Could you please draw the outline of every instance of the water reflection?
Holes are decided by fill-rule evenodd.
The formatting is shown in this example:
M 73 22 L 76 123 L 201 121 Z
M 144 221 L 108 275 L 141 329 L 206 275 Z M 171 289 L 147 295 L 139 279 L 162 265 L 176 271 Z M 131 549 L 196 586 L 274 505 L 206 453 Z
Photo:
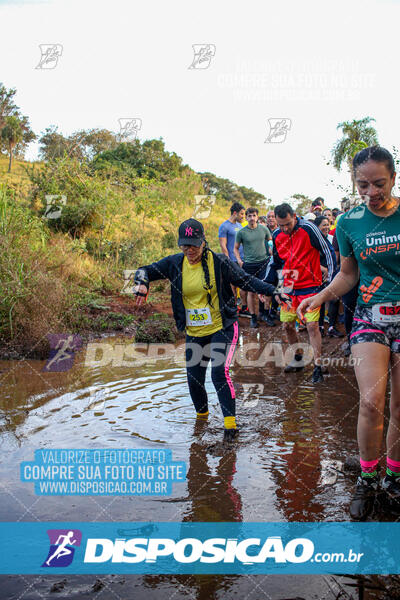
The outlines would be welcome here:
M 234 477 L 237 470 L 236 465 L 236 450 L 223 448 L 217 453 L 221 455 L 215 456 L 215 448 L 205 446 L 202 442 L 195 441 L 190 445 L 189 458 L 189 467 L 187 475 L 188 495 L 190 499 L 190 508 L 184 512 L 182 521 L 208 522 L 243 521 L 242 506 L 242 499 L 234 484 Z M 202 429 L 206 428 L 207 424 L 198 422 L 195 428 L 195 435 L 199 435 Z
M 317 389 L 308 383 L 306 374 L 286 375 L 271 362 L 262 368 L 237 364 L 233 368 L 240 436 L 230 452 L 215 450 L 215 444 L 222 439 L 222 417 L 216 395 L 208 374 L 206 384 L 210 400 L 210 420 L 193 431 L 195 416 L 187 386 L 185 369 L 171 360 L 158 360 L 135 368 L 102 366 L 84 368 L 82 352 L 71 370 L 63 373 L 42 373 L 44 361 L 2 362 L 2 393 L 0 404 L 2 427 L 0 438 L 3 449 L 7 450 L 7 461 L 2 464 L 3 475 L 15 472 L 21 459 L 30 460 L 36 447 L 170 447 L 177 459 L 188 461 L 190 465 L 187 484 L 190 507 L 182 507 L 180 516 L 186 520 L 320 520 L 347 515 L 337 504 L 332 491 L 321 489 L 320 482 L 321 461 L 356 453 L 355 422 L 357 411 L 356 388 L 352 389 L 351 373 L 345 373 L 348 390 L 346 396 L 329 382 Z M 348 491 L 342 477 L 334 488 L 344 497 Z M 135 499 L 141 507 L 143 521 L 147 518 L 147 506 L 143 499 Z
M 237 458 L 235 448 L 228 449 L 221 444 L 206 445 L 201 439 L 207 428 L 207 422 L 198 420 L 194 428 L 194 440 L 190 446 L 187 476 L 188 504 L 181 518 L 181 522 L 220 522 L 243 521 L 242 500 L 234 481 L 237 470 L 236 462 Z M 206 600 L 222 597 L 233 587 L 240 576 L 221 576 L 199 575 L 195 574 L 191 576 L 145 576 L 142 581 L 147 588 L 157 588 L 165 586 L 171 586 L 173 580 L 175 590 L 198 600 Z
M 322 429 L 319 421 L 320 409 L 319 393 L 302 385 L 295 396 L 285 397 L 284 402 L 286 417 L 282 424 L 281 434 L 278 438 L 277 445 L 280 449 L 282 460 L 278 468 L 275 464 L 272 468 L 273 475 L 277 485 L 276 498 L 277 505 L 284 515 L 286 520 L 313 520 L 313 515 L 322 513 L 324 508 L 322 504 L 314 499 L 317 493 L 320 470 L 322 435 Z
M 70 371 L 62 373 L 43 373 L 44 361 L 2 362 L 0 366 L 1 393 L 0 404 L 1 431 L 0 483 L 5 484 L 10 493 L 1 493 L 1 519 L 6 520 L 58 520 L 61 513 L 68 520 L 74 520 L 169 521 L 188 522 L 297 521 L 348 520 L 347 507 L 354 479 L 347 480 L 341 475 L 332 486 L 321 485 L 321 465 L 324 460 L 340 459 L 357 453 L 355 434 L 358 398 L 352 369 L 336 369 L 319 389 L 310 385 L 307 373 L 287 375 L 271 362 L 262 367 L 235 363 L 232 374 L 237 394 L 237 409 L 240 432 L 239 440 L 231 447 L 222 446 L 223 421 L 218 401 L 208 373 L 206 384 L 210 402 L 210 418 L 208 422 L 197 422 L 187 387 L 185 369 L 173 360 L 158 360 L 136 368 L 104 366 L 84 368 L 82 352 Z M 19 462 L 32 459 L 34 450 L 39 447 L 90 448 L 98 447 L 129 448 L 171 448 L 174 460 L 184 460 L 188 462 L 187 482 L 175 487 L 171 498 L 136 497 L 128 498 L 73 498 L 67 505 L 64 497 L 36 498 L 31 484 L 19 483 Z M 151 576 L 132 580 L 133 589 L 146 587 L 148 591 L 187 595 L 203 600 L 224 597 L 230 592 L 241 595 L 267 593 L 274 598 L 296 596 L 296 585 L 287 578 L 238 577 L 211 576 Z M 264 333 L 244 333 L 238 353 L 242 352 L 244 340 L 264 342 Z M 255 347 L 246 355 L 250 358 L 259 353 Z M 97 397 L 93 397 L 92 389 L 102 392 Z M 303 589 L 312 589 L 311 579 Z

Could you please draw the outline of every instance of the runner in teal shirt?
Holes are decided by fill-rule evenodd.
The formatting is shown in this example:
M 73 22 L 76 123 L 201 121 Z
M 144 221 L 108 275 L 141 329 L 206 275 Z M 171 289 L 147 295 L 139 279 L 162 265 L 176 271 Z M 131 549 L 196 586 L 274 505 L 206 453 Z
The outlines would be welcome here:
M 400 294 L 400 207 L 389 217 L 383 219 L 370 211 L 365 203 L 354 208 L 340 217 L 337 224 L 336 233 L 341 255 L 346 257 L 353 256 L 357 261 L 360 271 L 360 282 L 358 304 L 364 306 L 380 303 L 398 301 Z
M 386 496 L 387 505 L 398 512 L 400 508 L 400 207 L 400 199 L 392 195 L 396 175 L 393 157 L 386 149 L 374 145 L 357 153 L 353 159 L 353 175 L 359 193 L 364 203 L 339 218 L 336 231 L 341 255 L 341 270 L 329 286 L 317 295 L 303 301 L 297 310 L 301 316 L 305 310 L 314 310 L 319 304 L 342 296 L 357 284 L 359 271 L 360 279 L 358 303 L 354 316 L 350 341 L 360 395 L 357 431 L 361 471 L 350 506 L 350 515 L 355 520 L 364 520 L 373 510 L 378 492 L 381 488 Z M 382 451 L 387 380 L 389 372 L 391 377 L 390 418 L 386 437 L 387 467 L 385 477 L 380 481 L 378 474 L 378 464 Z

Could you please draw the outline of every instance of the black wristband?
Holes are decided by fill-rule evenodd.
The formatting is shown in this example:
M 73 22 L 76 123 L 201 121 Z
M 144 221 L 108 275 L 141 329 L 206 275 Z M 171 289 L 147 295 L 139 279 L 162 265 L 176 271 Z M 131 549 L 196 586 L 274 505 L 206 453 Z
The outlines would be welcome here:
M 278 296 L 281 302 L 287 302 L 291 300 L 286 298 L 283 298 L 283 293 L 275 290 L 274 295 L 274 296 Z M 289 294 L 285 294 L 286 296 Z

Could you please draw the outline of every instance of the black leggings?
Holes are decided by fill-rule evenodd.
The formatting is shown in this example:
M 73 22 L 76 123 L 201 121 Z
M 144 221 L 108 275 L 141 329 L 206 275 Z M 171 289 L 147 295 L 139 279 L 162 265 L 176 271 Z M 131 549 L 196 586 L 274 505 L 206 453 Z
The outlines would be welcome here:
M 329 302 L 328 307 L 329 328 L 335 327 L 339 310 L 340 300 L 333 300 Z M 326 307 L 326 303 L 322 304 L 320 309 L 319 324 L 320 327 L 324 327 Z
M 272 317 L 276 315 L 278 306 L 279 306 L 276 300 L 274 295 L 273 294 L 272 299 L 270 306 L 268 310 L 265 309 L 264 304 L 264 303 L 259 300 L 259 314 L 266 314 Z
M 335 327 L 339 313 L 340 302 L 340 298 L 336 300 L 331 300 L 329 303 L 328 310 L 329 324 L 329 328 L 331 327 Z
M 190 394 L 197 413 L 204 413 L 208 411 L 208 401 L 205 383 L 206 372 L 209 361 L 211 360 L 211 378 L 216 390 L 224 418 L 235 416 L 235 392 L 232 381 L 229 375 L 229 369 L 238 339 L 238 323 L 236 322 L 230 326 L 213 334 L 201 337 L 186 335 L 186 351 L 185 349 L 187 375 Z

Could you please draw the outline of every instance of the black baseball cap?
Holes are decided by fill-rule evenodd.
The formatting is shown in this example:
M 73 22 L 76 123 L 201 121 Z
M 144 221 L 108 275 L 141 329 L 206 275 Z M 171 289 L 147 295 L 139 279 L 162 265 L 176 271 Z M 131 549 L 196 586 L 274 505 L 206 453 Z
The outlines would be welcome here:
M 191 218 L 184 221 L 179 227 L 179 231 L 178 246 L 185 245 L 190 245 L 200 247 L 201 243 L 205 240 L 204 229 L 202 224 L 198 221 L 192 218 Z

